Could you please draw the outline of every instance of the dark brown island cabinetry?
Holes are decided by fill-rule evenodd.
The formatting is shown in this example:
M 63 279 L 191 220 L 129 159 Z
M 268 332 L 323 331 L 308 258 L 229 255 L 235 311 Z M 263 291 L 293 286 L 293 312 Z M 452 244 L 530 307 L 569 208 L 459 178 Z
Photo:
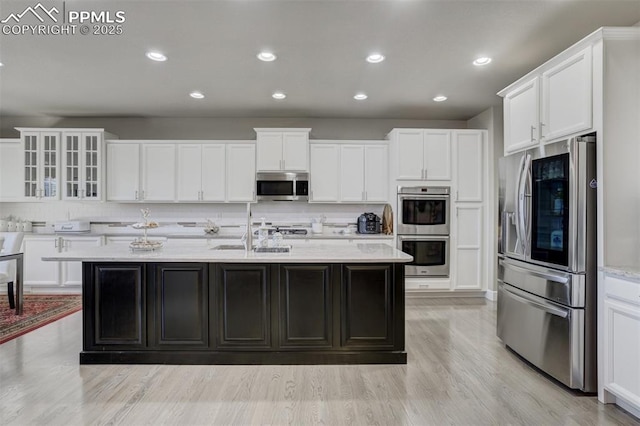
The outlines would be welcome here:
M 320 364 L 407 363 L 404 348 L 404 270 L 402 264 L 321 264 L 177 263 L 83 262 L 83 311 L 84 343 L 80 358 L 82 364 L 126 363 L 181 364 Z

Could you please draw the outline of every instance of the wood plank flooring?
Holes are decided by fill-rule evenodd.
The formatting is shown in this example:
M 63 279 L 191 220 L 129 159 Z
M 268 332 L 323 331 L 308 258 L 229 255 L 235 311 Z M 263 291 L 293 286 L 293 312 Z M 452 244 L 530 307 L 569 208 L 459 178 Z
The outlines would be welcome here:
M 483 299 L 407 298 L 406 327 L 407 365 L 315 366 L 250 366 L 78 365 L 78 354 L 81 349 L 81 314 L 77 313 L 0 346 L 0 425 L 95 425 L 110 424 L 143 425 L 175 424 L 186 425 L 282 425 L 286 424 L 371 425 L 640 425 L 640 421 L 615 406 L 600 404 L 594 396 L 579 396 L 537 372 L 504 347 L 495 334 L 496 304 Z

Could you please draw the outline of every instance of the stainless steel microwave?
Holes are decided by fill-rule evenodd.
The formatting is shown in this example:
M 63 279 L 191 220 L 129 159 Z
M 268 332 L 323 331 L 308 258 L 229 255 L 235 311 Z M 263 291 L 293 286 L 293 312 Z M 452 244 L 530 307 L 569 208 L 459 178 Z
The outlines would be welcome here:
M 308 201 L 309 185 L 309 175 L 305 172 L 260 172 L 256 174 L 256 188 L 257 200 L 268 201 Z

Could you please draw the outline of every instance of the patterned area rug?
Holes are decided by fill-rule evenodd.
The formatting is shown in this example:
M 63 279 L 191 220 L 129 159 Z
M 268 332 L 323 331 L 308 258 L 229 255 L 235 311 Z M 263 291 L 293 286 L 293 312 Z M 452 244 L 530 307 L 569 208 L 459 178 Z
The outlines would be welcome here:
M 23 315 L 19 316 L 15 314 L 15 310 L 9 309 L 8 299 L 6 293 L 0 294 L 0 344 L 43 326 L 82 309 L 82 300 L 81 295 L 24 295 Z

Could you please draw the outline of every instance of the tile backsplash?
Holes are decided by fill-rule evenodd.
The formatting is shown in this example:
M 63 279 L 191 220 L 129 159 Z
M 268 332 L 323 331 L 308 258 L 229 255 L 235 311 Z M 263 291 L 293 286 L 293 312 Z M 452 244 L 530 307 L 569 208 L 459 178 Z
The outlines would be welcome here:
M 150 208 L 152 220 L 160 222 L 171 222 L 188 221 L 203 222 L 209 219 L 223 223 L 244 223 L 246 212 L 246 204 L 239 203 L 227 204 L 149 203 L 82 202 L 78 201 L 58 201 L 56 202 L 34 202 L 0 203 L 0 218 L 12 217 L 35 222 L 52 222 L 73 219 L 81 219 L 95 222 L 139 221 L 141 217 L 140 208 Z M 325 215 L 327 223 L 345 224 L 356 222 L 358 216 L 364 212 L 373 212 L 381 217 L 384 205 L 380 204 L 323 204 L 292 202 L 261 202 L 252 204 L 253 221 L 259 221 L 262 216 L 269 222 L 300 224 L 309 224 L 311 219 Z

